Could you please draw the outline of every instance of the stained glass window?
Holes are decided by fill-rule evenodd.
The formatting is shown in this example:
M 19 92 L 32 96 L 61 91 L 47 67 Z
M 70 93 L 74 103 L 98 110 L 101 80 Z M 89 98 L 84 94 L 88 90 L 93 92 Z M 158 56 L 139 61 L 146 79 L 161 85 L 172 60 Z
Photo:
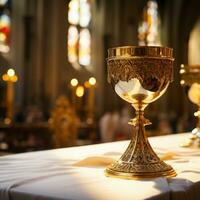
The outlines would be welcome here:
M 88 1 L 86 0 L 80 0 L 80 18 L 79 22 L 81 27 L 86 27 L 88 26 L 91 19 L 90 5 Z
M 88 66 L 90 63 L 91 58 L 90 57 L 91 52 L 90 51 L 90 45 L 91 47 L 90 41 L 91 43 L 90 33 L 88 29 L 83 29 L 80 31 L 79 48 L 79 62 L 81 65 Z
M 11 26 L 10 11 L 8 5 L 7 6 L 8 0 L 0 0 L 0 6 L 1 10 L 0 15 L 0 52 L 7 53 L 9 52 L 10 48 L 10 32 Z
M 79 0 L 71 0 L 69 3 L 68 18 L 69 23 L 72 24 L 77 25 L 79 22 Z
M 0 6 L 5 6 L 8 1 L 9 0 L 0 0 Z
M 90 1 L 88 0 L 71 0 L 68 5 L 68 21 L 69 25 L 68 34 L 68 59 L 71 64 L 75 67 L 79 66 L 89 66 L 91 62 L 91 35 L 90 31 L 89 26 L 91 19 L 91 8 Z
M 143 14 L 141 23 L 139 25 L 138 29 L 138 33 L 139 45 L 159 45 L 161 44 L 160 37 L 160 20 L 158 10 L 158 5 L 156 1 L 149 0 L 147 3 L 147 4 L 143 10 Z
M 77 62 L 78 58 L 77 54 L 78 38 L 79 36 L 78 31 L 76 27 L 71 25 L 68 30 L 68 58 L 71 63 Z

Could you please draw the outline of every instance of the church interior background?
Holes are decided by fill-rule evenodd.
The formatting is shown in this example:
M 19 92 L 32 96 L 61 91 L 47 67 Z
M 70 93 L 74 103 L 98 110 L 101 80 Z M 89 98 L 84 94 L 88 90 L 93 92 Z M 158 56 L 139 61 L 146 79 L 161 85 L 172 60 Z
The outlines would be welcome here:
M 114 93 L 111 86 L 107 82 L 107 69 L 106 65 L 107 49 L 113 47 L 130 45 L 165 46 L 172 47 L 174 51 L 174 80 L 163 97 L 158 100 L 147 108 L 146 114 L 153 124 L 147 128 L 149 136 L 161 135 L 191 131 L 196 122 L 193 114 L 198 108 L 188 100 L 185 88 L 180 85 L 180 64 L 200 64 L 200 15 L 199 11 L 200 5 L 199 0 L 108 0 L 0 0 L 0 92 L 0 153 L 14 153 L 53 148 L 123 140 L 131 137 L 131 128 L 127 123 L 128 119 L 134 116 L 134 110 Z

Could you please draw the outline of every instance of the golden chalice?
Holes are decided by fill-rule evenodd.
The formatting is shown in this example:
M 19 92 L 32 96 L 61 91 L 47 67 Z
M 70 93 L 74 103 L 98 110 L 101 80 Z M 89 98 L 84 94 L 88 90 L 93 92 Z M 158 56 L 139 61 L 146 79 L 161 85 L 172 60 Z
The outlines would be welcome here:
M 171 166 L 168 165 L 159 158 L 153 150 L 149 143 L 146 135 L 144 126 L 150 124 L 149 120 L 145 119 L 144 114 L 144 110 L 148 104 L 154 101 L 164 94 L 169 84 L 172 80 L 173 74 L 173 52 L 172 48 L 147 46 L 127 46 L 123 47 L 112 48 L 108 50 L 108 57 L 107 61 L 108 71 L 108 82 L 111 83 L 115 91 L 121 98 L 130 103 L 136 109 L 136 117 L 128 123 L 136 127 L 128 147 L 120 159 L 106 168 L 105 173 L 108 176 L 130 179 L 151 178 L 163 176 L 168 177 L 176 176 L 176 173 Z
M 198 117 L 198 120 L 197 127 L 192 130 L 192 132 L 187 140 L 180 145 L 184 147 L 196 146 L 200 146 L 200 65 L 183 65 L 182 63 L 180 71 L 181 79 L 181 85 L 185 85 L 183 86 L 189 87 L 188 94 L 188 96 L 191 102 L 197 105 L 199 109 L 198 111 L 194 113 L 194 116 Z

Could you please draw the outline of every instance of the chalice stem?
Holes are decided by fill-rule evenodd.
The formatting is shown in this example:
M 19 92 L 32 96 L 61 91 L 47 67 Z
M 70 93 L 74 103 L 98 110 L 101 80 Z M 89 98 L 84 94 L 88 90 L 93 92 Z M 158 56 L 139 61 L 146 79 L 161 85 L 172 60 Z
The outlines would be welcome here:
M 145 104 L 140 104 L 136 105 L 133 105 L 133 106 L 136 110 L 136 115 L 135 119 L 132 120 L 132 124 L 135 128 L 133 132 L 132 140 L 131 141 L 127 149 L 123 155 L 122 154 L 121 160 L 125 163 L 140 165 L 143 164 L 150 164 L 148 163 L 152 161 L 155 162 L 159 162 L 160 160 L 151 147 L 148 141 L 145 131 L 145 125 L 150 124 L 149 120 L 145 119 L 144 114 L 144 110 L 147 105 Z

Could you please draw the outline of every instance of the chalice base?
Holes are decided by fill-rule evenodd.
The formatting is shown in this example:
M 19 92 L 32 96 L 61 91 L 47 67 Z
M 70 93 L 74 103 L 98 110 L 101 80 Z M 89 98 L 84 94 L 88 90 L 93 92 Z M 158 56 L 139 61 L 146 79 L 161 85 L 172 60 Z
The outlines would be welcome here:
M 138 180 L 141 179 L 148 179 L 160 177 L 174 177 L 176 176 L 176 172 L 172 168 L 165 171 L 146 172 L 128 172 L 116 171 L 116 170 L 111 168 L 107 168 L 105 171 L 105 175 L 109 177 L 119 178 L 126 179 Z M 154 168 L 154 166 L 148 166 L 149 168 L 152 167 Z
M 105 173 L 106 176 L 115 177 L 115 178 L 134 179 L 143 179 L 161 177 L 172 177 L 176 176 L 176 172 L 174 170 L 171 166 L 167 164 L 158 157 L 151 147 L 145 134 L 143 124 L 140 124 L 126 151 L 124 153 L 119 160 L 115 162 L 106 168 Z

